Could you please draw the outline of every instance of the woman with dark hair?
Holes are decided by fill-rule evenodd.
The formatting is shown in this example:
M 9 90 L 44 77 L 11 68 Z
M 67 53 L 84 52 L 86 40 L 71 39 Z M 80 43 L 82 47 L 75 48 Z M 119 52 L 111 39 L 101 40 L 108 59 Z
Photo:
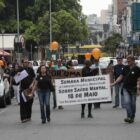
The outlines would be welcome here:
M 82 70 L 82 77 L 84 77 L 93 76 L 93 72 L 90 67 L 91 65 L 91 61 L 90 60 L 86 60 L 85 63 L 85 65 L 83 69 Z M 92 103 L 88 103 L 88 118 L 93 118 L 91 111 L 92 109 Z M 86 104 L 81 104 L 81 118 L 84 118 L 85 116 L 85 108 Z
M 36 79 L 35 82 L 34 86 L 33 87 L 32 92 L 33 94 L 37 87 L 38 98 L 39 97 L 40 106 L 41 116 L 42 122 L 43 124 L 46 123 L 46 118 L 49 123 L 50 121 L 50 94 L 53 86 L 52 83 L 51 77 L 47 72 L 47 67 L 43 65 L 39 67 L 41 68 L 40 69 L 39 74 Z

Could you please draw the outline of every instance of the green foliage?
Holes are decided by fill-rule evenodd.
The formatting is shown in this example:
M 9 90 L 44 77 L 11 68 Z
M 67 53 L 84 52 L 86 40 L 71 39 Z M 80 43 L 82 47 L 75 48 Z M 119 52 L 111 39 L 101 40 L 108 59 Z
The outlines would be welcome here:
M 4 0 L 0 0 L 0 13 L 1 11 L 5 6 Z
M 105 42 L 105 44 L 104 51 L 114 54 L 114 53 L 116 50 L 116 49 L 122 40 L 122 36 L 118 33 L 112 33 L 112 34 Z
M 80 0 L 51 0 L 51 5 L 52 13 L 51 11 L 52 19 L 52 39 L 57 41 L 62 44 L 68 43 L 75 44 L 76 41 L 82 41 L 88 34 L 86 22 L 86 17 L 82 14 L 81 9 L 82 9 L 80 4 L 79 3 Z M 19 7 L 20 29 L 20 33 L 24 34 L 27 41 L 28 40 L 32 40 L 38 42 L 36 43 L 45 44 L 49 44 L 50 36 L 50 15 L 49 10 L 50 6 L 49 4 L 49 0 L 19 0 Z M 17 0 L 6 0 L 5 2 L 5 6 L 0 12 L 0 28 L 5 28 L 6 32 L 13 33 L 17 32 L 17 28 L 16 30 L 17 24 L 17 13 L 16 9 L 17 5 L 16 5 Z

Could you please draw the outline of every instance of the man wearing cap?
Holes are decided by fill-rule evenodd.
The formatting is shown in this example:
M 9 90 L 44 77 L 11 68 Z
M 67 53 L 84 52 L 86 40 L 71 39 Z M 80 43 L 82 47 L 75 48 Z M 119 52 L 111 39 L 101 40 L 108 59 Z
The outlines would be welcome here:
M 121 80 L 120 82 L 115 85 L 115 105 L 112 107 L 115 108 L 119 107 L 120 100 L 119 99 L 119 95 L 121 95 L 121 105 L 123 109 L 124 107 L 124 103 L 123 98 L 122 87 L 123 85 Z M 119 57 L 115 58 L 117 59 L 117 63 L 114 67 L 113 72 L 114 70 L 114 79 L 116 80 L 120 75 L 120 73 L 121 75 L 124 68 L 123 62 L 123 58 Z

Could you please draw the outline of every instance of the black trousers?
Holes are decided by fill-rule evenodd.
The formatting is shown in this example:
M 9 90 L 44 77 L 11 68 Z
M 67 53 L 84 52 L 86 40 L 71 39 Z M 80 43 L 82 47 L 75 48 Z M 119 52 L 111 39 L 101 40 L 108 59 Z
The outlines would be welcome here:
M 53 106 L 56 107 L 57 106 L 56 101 L 56 95 L 55 91 L 51 92 L 53 93 Z
M 91 115 L 92 103 L 88 103 L 88 114 Z M 81 113 L 84 114 L 86 104 L 81 104 L 82 109 Z
M 95 108 L 100 108 L 100 104 L 102 103 L 94 103 L 94 108 L 97 109 Z
M 32 111 L 33 98 L 29 100 L 26 102 L 25 103 L 22 97 L 23 96 L 20 96 L 20 119 L 22 120 L 27 119 L 31 119 Z

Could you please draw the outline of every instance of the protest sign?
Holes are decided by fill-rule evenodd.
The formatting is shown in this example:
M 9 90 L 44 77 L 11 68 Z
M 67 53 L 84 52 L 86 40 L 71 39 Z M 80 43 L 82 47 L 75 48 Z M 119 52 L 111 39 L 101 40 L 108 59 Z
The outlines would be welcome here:
M 57 105 L 71 105 L 78 104 L 91 103 L 102 102 L 106 102 L 111 101 L 111 95 L 110 84 L 110 80 L 109 75 L 98 75 L 100 76 L 84 77 L 71 78 L 63 79 L 56 79 L 55 82 L 55 89 L 57 101 Z
M 27 74 L 26 70 L 21 71 L 18 75 L 17 73 L 14 77 L 16 83 L 19 83 L 20 81 L 28 76 L 28 72 Z

